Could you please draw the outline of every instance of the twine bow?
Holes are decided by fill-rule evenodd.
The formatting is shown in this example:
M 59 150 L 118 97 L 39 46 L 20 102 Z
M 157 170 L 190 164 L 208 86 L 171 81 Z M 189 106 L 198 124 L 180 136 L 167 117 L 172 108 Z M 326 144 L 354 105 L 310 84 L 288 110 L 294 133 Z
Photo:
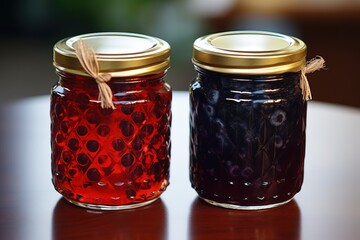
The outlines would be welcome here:
M 81 39 L 80 39 L 74 43 L 74 47 L 76 55 L 85 71 L 92 77 L 95 79 L 98 85 L 99 92 L 99 96 L 98 98 L 101 104 L 101 108 L 109 108 L 116 109 L 113 103 L 112 99 L 113 95 L 111 89 L 108 85 L 107 82 L 111 80 L 111 74 L 107 73 L 99 73 L 99 65 L 94 50 Z
M 303 68 L 301 71 L 300 86 L 302 90 L 303 99 L 307 101 L 312 99 L 312 96 L 309 83 L 307 79 L 307 78 L 306 74 L 314 72 L 321 69 L 325 67 L 325 60 L 320 56 L 318 56 L 309 61 L 307 63 Z

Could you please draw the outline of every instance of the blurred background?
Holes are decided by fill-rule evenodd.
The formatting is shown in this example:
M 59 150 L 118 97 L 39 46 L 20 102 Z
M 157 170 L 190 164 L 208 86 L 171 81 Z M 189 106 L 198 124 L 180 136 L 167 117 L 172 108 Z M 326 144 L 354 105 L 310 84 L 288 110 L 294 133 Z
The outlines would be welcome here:
M 267 30 L 295 36 L 305 41 L 308 46 L 308 60 L 320 54 L 326 61 L 327 69 L 308 75 L 312 89 L 314 100 L 323 101 L 360 107 L 360 34 L 360 0 L 271 0 L 263 1 L 241 0 L 104 0 L 2 0 L 0 6 L 1 11 L 0 18 L 0 66 L 1 86 L 0 103 L 20 98 L 49 93 L 51 87 L 57 80 L 52 64 L 52 50 L 54 43 L 63 38 L 91 32 L 114 31 L 122 31 L 140 33 L 160 37 L 172 45 L 172 66 L 166 80 L 172 85 L 174 90 L 187 90 L 189 83 L 195 75 L 191 61 L 192 45 L 194 40 L 203 35 L 221 31 L 234 30 Z

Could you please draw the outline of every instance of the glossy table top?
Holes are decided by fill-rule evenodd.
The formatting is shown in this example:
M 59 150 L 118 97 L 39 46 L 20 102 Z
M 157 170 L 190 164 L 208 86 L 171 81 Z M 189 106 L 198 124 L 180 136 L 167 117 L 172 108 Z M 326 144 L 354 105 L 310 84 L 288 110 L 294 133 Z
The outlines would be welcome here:
M 360 239 L 360 110 L 346 107 L 315 102 L 310 102 L 308 109 L 307 146 L 305 164 L 305 179 L 302 189 L 289 204 L 273 209 L 261 211 L 244 211 L 223 209 L 209 205 L 198 199 L 195 191 L 191 188 L 188 175 L 188 135 L 188 96 L 186 92 L 175 92 L 173 102 L 172 150 L 170 185 L 158 201 L 146 207 L 124 211 L 99 211 L 89 210 L 74 206 L 63 199 L 54 189 L 51 182 L 50 161 L 50 135 L 49 96 L 34 97 L 0 105 L 0 239 L 148 239 L 338 239 Z

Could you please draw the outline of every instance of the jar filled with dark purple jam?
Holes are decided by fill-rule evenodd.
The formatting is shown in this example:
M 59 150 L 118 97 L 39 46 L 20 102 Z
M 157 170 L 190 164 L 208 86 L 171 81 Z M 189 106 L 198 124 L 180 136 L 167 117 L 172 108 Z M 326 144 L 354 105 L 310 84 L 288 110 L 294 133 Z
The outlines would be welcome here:
M 170 146 L 171 104 L 172 95 L 170 87 L 164 80 L 169 64 L 170 47 L 166 42 L 160 39 L 143 35 L 127 33 L 99 33 L 78 36 L 60 41 L 54 46 L 54 65 L 59 78 L 58 83 L 52 88 L 51 101 L 51 136 L 52 158 L 52 181 L 56 190 L 72 203 L 86 208 L 115 210 L 139 207 L 152 203 L 165 191 L 169 183 Z M 80 39 L 94 50 L 100 74 L 110 74 L 111 78 L 106 84 L 111 90 L 110 97 L 114 107 L 103 107 L 99 99 L 100 87 L 96 80 L 85 70 L 76 54 L 75 45 Z
M 203 200 L 211 204 L 227 208 L 242 209 L 264 209 L 288 203 L 301 188 L 304 174 L 305 140 L 306 116 L 307 103 L 304 99 L 300 85 L 301 71 L 305 64 L 306 46 L 302 41 L 296 38 L 269 32 L 245 31 L 219 33 L 202 37 L 194 41 L 193 60 L 198 77 L 190 85 L 190 178 L 192 186 Z

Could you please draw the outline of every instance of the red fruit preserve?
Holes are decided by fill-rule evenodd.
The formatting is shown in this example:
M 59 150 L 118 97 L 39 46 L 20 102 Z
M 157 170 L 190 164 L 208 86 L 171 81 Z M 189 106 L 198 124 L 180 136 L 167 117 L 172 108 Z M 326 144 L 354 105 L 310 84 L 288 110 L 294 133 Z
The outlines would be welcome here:
M 154 202 L 169 185 L 170 150 L 171 102 L 172 95 L 170 86 L 163 81 L 169 65 L 169 44 L 159 39 L 142 35 L 126 33 L 100 33 L 83 35 L 59 41 L 54 48 L 54 63 L 59 79 L 58 83 L 53 87 L 51 97 L 51 117 L 52 179 L 55 189 L 69 201 L 79 206 L 96 209 L 125 209 L 143 206 Z M 86 52 L 85 61 L 97 60 L 99 74 L 108 74 L 112 78 L 102 83 L 81 66 L 75 43 L 80 39 L 86 46 L 84 52 L 91 48 L 95 54 L 95 58 L 86 60 Z M 107 105 L 102 103 L 100 84 L 105 84 L 111 94 Z
M 238 209 L 262 209 L 274 207 L 289 202 L 301 188 L 304 174 L 305 140 L 306 116 L 307 103 L 302 93 L 301 84 L 301 71 L 305 64 L 306 46 L 301 40 L 283 35 L 273 33 L 240 31 L 215 34 L 200 38 L 194 42 L 193 60 L 198 76 L 190 85 L 190 178 L 192 186 L 203 200 L 217 206 Z

